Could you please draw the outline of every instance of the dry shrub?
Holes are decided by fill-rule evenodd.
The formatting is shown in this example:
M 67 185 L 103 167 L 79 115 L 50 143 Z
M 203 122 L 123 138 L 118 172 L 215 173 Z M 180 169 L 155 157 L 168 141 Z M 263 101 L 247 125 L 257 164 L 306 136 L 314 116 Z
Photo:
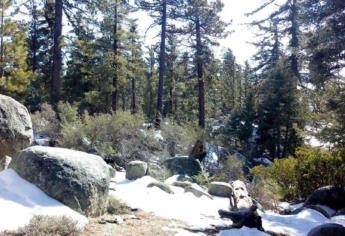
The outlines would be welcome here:
M 69 218 L 64 216 L 63 217 L 41 216 L 34 216 L 28 225 L 20 229 L 11 235 L 18 236 L 76 236 L 80 235 L 80 231 L 77 226 L 77 222 L 76 222 Z
M 119 200 L 116 198 L 112 196 L 109 196 L 108 200 L 107 213 L 110 214 L 117 215 L 121 214 L 125 214 L 129 213 L 131 209 L 124 203 Z

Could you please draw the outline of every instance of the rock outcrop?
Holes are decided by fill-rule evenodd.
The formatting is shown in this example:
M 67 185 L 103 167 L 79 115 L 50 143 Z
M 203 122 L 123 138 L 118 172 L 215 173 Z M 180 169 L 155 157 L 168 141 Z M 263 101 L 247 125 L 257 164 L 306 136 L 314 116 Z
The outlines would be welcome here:
M 28 111 L 25 106 L 21 104 L 15 100 L 7 96 L 0 95 L 0 159 L 5 157 L 6 155 L 11 156 L 15 154 L 19 151 L 31 145 L 33 138 L 33 132 L 31 119 Z
M 88 216 L 98 216 L 104 213 L 106 209 L 106 205 L 109 191 L 110 173 L 108 166 L 101 157 L 77 151 L 59 148 L 37 146 L 33 146 L 22 151 L 11 161 L 10 167 L 16 171 L 21 177 L 34 184 L 51 197 L 61 202 L 75 210 Z

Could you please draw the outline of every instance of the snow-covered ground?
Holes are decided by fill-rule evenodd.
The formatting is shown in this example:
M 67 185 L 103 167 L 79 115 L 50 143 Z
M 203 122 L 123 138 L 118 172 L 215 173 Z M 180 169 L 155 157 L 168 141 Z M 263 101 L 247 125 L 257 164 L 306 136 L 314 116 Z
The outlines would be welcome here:
M 116 183 L 116 190 L 109 193 L 134 208 L 138 208 L 164 218 L 172 219 L 172 224 L 168 230 L 172 234 L 180 236 L 195 235 L 204 235 L 201 233 L 194 233 L 187 231 L 173 221 L 182 222 L 192 229 L 201 229 L 212 228 L 212 226 L 230 226 L 232 222 L 228 220 L 220 219 L 218 215 L 218 209 L 228 209 L 228 199 L 215 197 L 211 199 L 205 196 L 198 198 L 191 193 L 185 193 L 182 188 L 171 186 L 175 194 L 169 194 L 156 187 L 151 188 L 147 188 L 147 185 L 157 181 L 151 177 L 147 176 L 140 179 L 133 181 L 126 180 L 124 172 L 118 172 L 114 180 Z M 34 215 L 65 216 L 69 217 L 77 221 L 79 227 L 85 226 L 88 222 L 87 218 L 74 211 L 48 196 L 35 186 L 23 179 L 12 170 L 11 169 L 0 172 L 0 232 L 6 230 L 14 230 L 27 224 Z M 310 209 L 306 209 L 295 215 L 281 215 L 271 212 L 260 212 L 262 219 L 263 227 L 267 232 L 295 236 L 305 236 L 314 227 L 331 221 L 317 211 Z M 256 229 L 251 229 L 244 227 L 240 229 L 231 229 L 220 232 L 219 236 L 263 236 L 267 234 Z M 177 177 L 172 177 L 165 182 L 170 185 Z M 284 203 L 282 207 L 291 207 Z M 339 221 L 344 222 L 343 217 Z
M 194 229 L 203 229 L 212 227 L 214 225 L 218 226 L 231 225 L 231 221 L 227 221 L 219 218 L 218 213 L 218 209 L 228 209 L 228 199 L 215 197 L 212 199 L 205 197 L 198 198 L 190 193 L 185 193 L 182 188 L 171 186 L 175 194 L 168 194 L 158 188 L 147 188 L 146 186 L 156 180 L 148 176 L 142 178 L 135 181 L 130 181 L 125 179 L 125 173 L 117 173 L 117 177 L 114 179 L 116 183 L 116 191 L 112 191 L 110 194 L 116 197 L 134 208 L 138 208 L 148 212 L 152 212 L 158 216 L 170 219 L 179 220 L 184 222 Z M 263 227 L 266 231 L 287 235 L 298 236 L 305 236 L 313 228 L 321 224 L 331 222 L 316 210 L 308 209 L 302 211 L 296 215 L 281 215 L 271 212 L 261 212 Z M 223 236 L 230 236 L 234 235 L 239 236 L 262 236 L 267 234 L 255 229 L 251 229 L 244 227 L 241 229 L 232 229 L 223 231 L 218 235 Z M 174 176 L 166 181 L 168 185 L 174 181 Z M 176 235 L 183 235 L 181 232 Z
M 152 212 L 161 217 L 172 219 L 180 220 L 188 224 L 192 227 L 199 228 L 204 228 L 211 227 L 211 225 L 223 225 L 227 222 L 219 218 L 218 213 L 218 209 L 228 209 L 229 200 L 225 198 L 219 198 L 215 197 L 213 200 L 205 196 L 197 198 L 191 193 L 185 193 L 182 188 L 171 186 L 171 187 L 175 194 L 168 194 L 160 189 L 155 187 L 151 188 L 147 188 L 147 185 L 153 182 L 157 182 L 155 179 L 149 176 L 144 177 L 135 181 L 130 181 L 125 179 L 125 173 L 117 173 L 115 180 L 116 182 L 116 191 L 112 191 L 111 194 L 126 203 L 133 208 L 139 208 L 145 211 Z
M 7 230 L 15 230 L 28 224 L 34 215 L 62 216 L 66 216 L 78 222 L 78 227 L 83 228 L 88 222 L 87 218 L 67 207 L 61 203 L 51 198 L 34 185 L 21 178 L 15 171 L 9 169 L 0 172 L 0 232 Z

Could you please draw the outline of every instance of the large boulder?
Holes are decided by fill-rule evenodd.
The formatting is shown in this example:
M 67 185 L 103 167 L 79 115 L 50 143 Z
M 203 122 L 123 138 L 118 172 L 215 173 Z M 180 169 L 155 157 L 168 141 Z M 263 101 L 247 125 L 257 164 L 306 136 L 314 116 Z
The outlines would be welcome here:
M 311 230 L 308 234 L 307 236 L 344 236 L 345 234 L 345 227 L 339 224 L 333 223 L 327 223 L 329 224 L 324 224 L 316 227 Z
M 222 182 L 211 182 L 208 186 L 208 190 L 209 194 L 216 196 L 222 197 L 226 197 L 229 198 L 232 194 L 232 188 L 230 184 Z
M 158 180 L 163 181 L 167 178 L 167 173 L 168 173 L 167 169 L 163 166 L 159 165 L 155 163 L 148 163 L 148 167 L 147 174 L 148 175 Z
M 25 106 L 21 104 L 15 100 L 7 96 L 0 95 L 0 159 L 7 155 L 12 156 L 21 150 L 31 145 L 33 138 L 33 132 L 31 119 L 28 111 Z
M 340 188 L 332 186 L 325 186 L 327 187 L 322 187 L 314 191 L 307 199 L 304 204 L 304 206 L 313 205 L 324 205 L 329 207 L 337 211 L 338 210 L 345 208 L 345 190 L 342 188 Z
M 170 176 L 175 175 L 183 175 L 194 176 L 198 174 L 203 170 L 199 161 L 195 159 L 187 157 L 176 157 L 166 160 L 163 164 L 168 170 L 170 172 Z
M 142 161 L 132 161 L 127 165 L 126 174 L 126 178 L 129 180 L 135 180 L 144 177 L 147 173 L 148 168 L 148 164 Z
M 48 195 L 56 199 L 75 210 L 88 216 L 99 216 L 105 212 L 109 189 L 110 177 L 110 172 L 108 166 L 101 157 L 77 151 L 59 148 L 35 146 L 21 151 L 12 161 L 10 165 L 20 176 L 34 184 L 42 190 Z

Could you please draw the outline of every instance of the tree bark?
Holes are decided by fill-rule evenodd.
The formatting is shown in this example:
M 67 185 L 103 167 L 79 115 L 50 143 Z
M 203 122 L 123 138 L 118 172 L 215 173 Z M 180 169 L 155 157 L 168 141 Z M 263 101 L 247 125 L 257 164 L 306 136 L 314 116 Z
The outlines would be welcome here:
M 32 43 L 32 72 L 36 72 L 37 68 L 37 53 L 38 49 L 37 34 L 38 29 L 37 28 L 37 23 L 38 19 L 37 12 L 37 6 L 35 0 L 33 0 L 32 3 L 33 4 L 32 7 L 33 7 L 32 12 L 33 27 Z
M 4 71 L 4 44 L 3 46 L 4 40 L 4 7 L 4 1 L 1 1 L 1 26 L 0 45 L 0 77 L 1 81 L 3 79 Z M 1 86 L 0 89 L 2 90 Z
M 136 97 L 136 81 L 133 77 L 131 80 L 132 90 L 132 94 L 131 109 L 131 113 L 134 114 L 137 112 Z
M 115 0 L 114 16 L 113 37 L 113 47 L 114 65 L 113 63 L 114 71 L 115 71 L 113 76 L 112 83 L 112 106 L 112 110 L 115 114 L 117 110 L 117 105 L 118 89 L 117 80 L 118 82 L 117 67 L 117 62 L 116 62 L 118 54 L 118 42 L 117 38 L 118 24 L 118 0 Z
M 161 40 L 160 44 L 159 65 L 159 79 L 157 95 L 157 109 L 156 120 L 155 124 L 156 128 L 160 128 L 161 115 L 163 114 L 163 90 L 166 67 L 165 63 L 166 59 L 165 50 L 166 52 L 166 37 L 167 15 L 167 0 L 163 0 L 162 2 L 161 23 Z
M 298 80 L 301 84 L 301 78 L 299 70 L 298 59 L 297 55 L 296 55 L 299 45 L 299 41 L 298 37 L 299 33 L 299 28 L 297 20 L 298 14 L 297 4 L 297 0 L 293 0 L 292 2 L 291 9 L 291 13 L 290 17 L 291 23 L 291 38 L 290 45 L 292 49 L 292 52 L 290 57 L 291 69 L 294 75 Z M 296 82 L 296 87 L 297 85 L 297 80 Z
M 52 102 L 55 106 L 59 102 L 61 94 L 61 81 L 62 59 L 62 51 L 61 47 L 62 31 L 62 27 L 63 5 L 63 0 L 55 0 L 55 11 L 54 30 L 54 34 L 53 39 L 54 43 L 53 47 L 52 78 L 52 85 L 51 96 Z
M 199 121 L 199 125 L 201 128 L 205 128 L 205 88 L 203 74 L 203 60 L 202 56 L 203 54 L 202 50 L 201 33 L 200 19 L 197 16 L 196 22 L 196 59 L 197 67 L 198 87 L 198 99 Z

